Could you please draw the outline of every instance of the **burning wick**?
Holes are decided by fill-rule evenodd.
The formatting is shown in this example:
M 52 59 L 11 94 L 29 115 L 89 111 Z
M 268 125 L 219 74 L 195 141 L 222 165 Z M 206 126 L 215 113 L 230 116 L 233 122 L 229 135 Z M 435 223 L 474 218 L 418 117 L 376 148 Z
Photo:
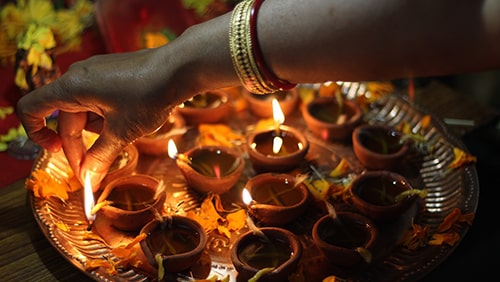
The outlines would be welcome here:
M 185 155 L 180 153 L 179 154 L 177 148 L 174 141 L 171 139 L 169 139 L 168 146 L 168 154 L 170 158 L 184 162 L 188 164 L 191 164 L 191 160 Z
M 84 208 L 85 214 L 89 224 L 86 231 L 90 231 L 92 228 L 93 223 L 95 219 L 95 215 L 92 211 L 95 205 L 93 191 L 90 178 L 89 171 L 87 171 L 85 176 L 84 191 Z
M 281 149 L 283 144 L 283 140 L 280 135 L 280 127 L 284 122 L 285 118 L 281 108 L 277 99 L 273 98 L 272 102 L 273 114 L 273 118 L 275 123 L 276 131 L 276 135 L 273 139 L 273 153 L 275 154 L 279 153 Z
M 252 219 L 248 213 L 248 209 L 247 208 L 246 221 L 247 225 L 249 228 L 254 234 L 265 238 L 266 236 L 255 224 Z M 252 196 L 246 188 L 244 188 L 242 192 L 242 198 L 244 203 L 247 207 L 248 208 L 253 202 Z

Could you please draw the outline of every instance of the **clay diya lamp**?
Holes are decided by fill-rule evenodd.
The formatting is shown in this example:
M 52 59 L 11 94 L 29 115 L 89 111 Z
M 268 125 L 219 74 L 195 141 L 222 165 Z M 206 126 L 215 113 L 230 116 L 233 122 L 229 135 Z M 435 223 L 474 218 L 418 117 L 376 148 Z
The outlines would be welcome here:
M 124 149 L 113 162 L 104 178 L 101 183 L 101 187 L 105 187 L 108 183 L 116 179 L 120 178 L 124 176 L 131 175 L 135 170 L 137 166 L 139 157 L 139 153 L 137 148 L 133 144 L 124 148 Z
M 236 240 L 231 249 L 230 257 L 236 270 L 238 271 L 238 281 L 246 281 L 255 276 L 260 271 L 262 275 L 257 281 L 288 281 L 288 276 L 295 271 L 300 259 L 302 256 L 302 245 L 296 236 L 288 230 L 276 227 L 264 227 L 259 229 L 264 235 L 259 232 L 250 231 L 244 234 Z
M 165 217 L 158 218 L 148 223 L 140 231 L 148 236 L 140 242 L 141 249 L 149 264 L 156 270 L 159 268 L 159 262 L 161 262 L 165 272 L 181 272 L 187 270 L 198 262 L 205 248 L 207 241 L 207 236 L 203 228 L 199 223 L 192 219 L 184 216 L 174 215 Z
M 204 193 L 214 193 L 221 194 L 231 189 L 239 180 L 245 166 L 245 162 L 240 153 L 230 148 L 221 146 L 204 146 L 194 147 L 182 154 L 177 154 L 175 144 L 171 142 L 169 148 L 169 156 L 176 160 L 176 164 L 182 173 L 188 185 L 199 192 Z
M 134 174 L 115 179 L 107 184 L 98 199 L 96 206 L 104 202 L 108 203 L 98 209 L 96 217 L 102 217 L 114 227 L 123 231 L 139 231 L 145 224 L 153 219 L 157 213 L 161 213 L 166 196 L 164 189 L 159 180 L 151 176 L 142 174 Z
M 410 151 L 410 144 L 409 140 L 405 139 L 403 133 L 400 132 L 389 126 L 383 125 L 373 125 L 365 124 L 354 129 L 352 136 L 352 143 L 354 152 L 357 158 L 365 168 L 375 170 L 390 170 L 396 168 Z
M 177 111 L 183 116 L 187 124 L 191 124 L 191 125 L 203 123 L 216 123 L 225 119 L 231 111 L 231 105 L 229 102 L 229 94 L 221 90 L 213 90 L 197 94 L 188 100 L 176 107 Z
M 172 139 L 177 142 L 181 139 L 182 135 L 185 131 L 185 122 L 183 117 L 175 109 L 168 118 L 164 125 L 159 128 L 158 130 L 151 134 L 142 137 L 136 140 L 134 144 L 137 148 L 139 152 L 144 154 L 151 155 L 160 155 L 168 153 L 168 141 Z
M 371 252 L 377 239 L 378 231 L 374 223 L 368 218 L 360 214 L 351 212 L 337 212 L 336 219 L 328 214 L 318 219 L 313 226 L 312 233 L 312 237 L 313 241 L 320 251 L 327 259 L 331 263 L 340 266 L 351 267 L 371 262 L 372 256 Z
M 354 129 L 362 122 L 362 117 L 363 117 L 361 109 L 355 102 L 345 99 L 340 100 L 332 96 L 326 97 L 317 97 L 305 105 L 302 110 L 302 115 L 307 126 L 314 135 L 325 141 L 338 141 L 345 140 L 350 138 Z
M 288 115 L 292 113 L 296 108 L 298 104 L 299 100 L 299 94 L 297 89 L 295 89 L 284 91 L 279 91 L 269 94 L 255 94 L 243 89 L 242 91 L 242 95 L 248 103 L 250 111 L 258 117 L 263 118 L 269 118 L 273 116 L 273 111 L 272 100 L 276 99 L 278 102 L 284 115 Z
M 310 144 L 308 140 L 302 132 L 290 126 L 280 125 L 277 130 L 274 126 L 266 130 L 257 131 L 250 134 L 247 139 L 247 149 L 249 157 L 255 170 L 259 172 L 287 172 L 300 166 L 309 150 Z
M 247 182 L 245 188 L 248 191 L 250 199 L 244 197 L 244 201 L 247 206 L 249 214 L 258 220 L 262 225 L 271 226 L 283 226 L 295 220 L 304 212 L 307 207 L 309 193 L 307 188 L 304 183 L 297 183 L 294 176 L 288 174 L 278 173 L 262 173 L 250 178 Z
M 350 186 L 351 202 L 361 213 L 377 221 L 383 221 L 385 222 L 394 220 L 398 218 L 410 208 L 417 200 L 424 190 L 414 189 L 404 177 L 396 173 L 388 171 L 366 171 L 355 178 Z

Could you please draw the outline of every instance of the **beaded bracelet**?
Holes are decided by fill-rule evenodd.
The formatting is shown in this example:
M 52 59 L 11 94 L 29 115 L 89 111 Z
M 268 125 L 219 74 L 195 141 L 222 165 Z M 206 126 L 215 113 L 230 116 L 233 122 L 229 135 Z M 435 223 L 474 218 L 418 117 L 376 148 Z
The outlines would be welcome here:
M 294 88 L 296 85 L 280 79 L 273 74 L 265 64 L 258 42 L 257 36 L 256 21 L 258 10 L 263 0 L 245 0 L 236 5 L 231 16 L 229 32 L 229 42 L 232 61 L 239 78 L 243 85 L 250 93 L 263 94 Z

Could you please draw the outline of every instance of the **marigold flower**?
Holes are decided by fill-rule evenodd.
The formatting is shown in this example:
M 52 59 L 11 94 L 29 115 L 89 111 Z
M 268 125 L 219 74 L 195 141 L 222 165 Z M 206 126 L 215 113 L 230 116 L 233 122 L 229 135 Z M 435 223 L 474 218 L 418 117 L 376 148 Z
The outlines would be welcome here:
M 453 169 L 456 168 L 463 166 L 470 163 L 474 163 L 478 161 L 476 157 L 472 155 L 467 153 L 461 149 L 457 147 L 454 147 L 453 150 L 454 155 L 454 159 L 452 163 L 450 163 L 449 168 Z

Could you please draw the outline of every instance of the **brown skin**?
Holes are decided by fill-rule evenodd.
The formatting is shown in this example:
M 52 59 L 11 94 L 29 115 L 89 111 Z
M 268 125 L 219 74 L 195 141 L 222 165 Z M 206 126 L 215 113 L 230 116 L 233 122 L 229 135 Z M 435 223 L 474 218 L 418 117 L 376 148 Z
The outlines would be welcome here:
M 267 0 L 261 6 L 257 26 L 260 45 L 266 62 L 278 77 L 297 83 L 312 83 L 333 80 L 355 81 L 438 75 L 493 69 L 500 66 L 500 1 L 494 0 L 483 1 L 429 0 L 412 1 L 406 0 L 382 0 L 378 1 L 348 0 L 325 1 L 321 0 Z M 17 112 L 30 138 L 51 152 L 63 149 L 73 170 L 83 180 L 86 171 L 90 171 L 95 191 L 115 158 L 126 145 L 160 127 L 174 106 L 200 92 L 211 89 L 241 85 L 231 62 L 228 39 L 230 13 L 201 24 L 192 26 L 174 41 L 162 47 L 129 53 L 96 56 L 74 64 L 57 80 L 22 97 L 18 104 Z M 100 136 L 94 145 L 86 152 L 81 138 L 83 128 L 98 132 Z M 56 109 L 60 110 L 57 134 L 46 127 L 44 118 Z

